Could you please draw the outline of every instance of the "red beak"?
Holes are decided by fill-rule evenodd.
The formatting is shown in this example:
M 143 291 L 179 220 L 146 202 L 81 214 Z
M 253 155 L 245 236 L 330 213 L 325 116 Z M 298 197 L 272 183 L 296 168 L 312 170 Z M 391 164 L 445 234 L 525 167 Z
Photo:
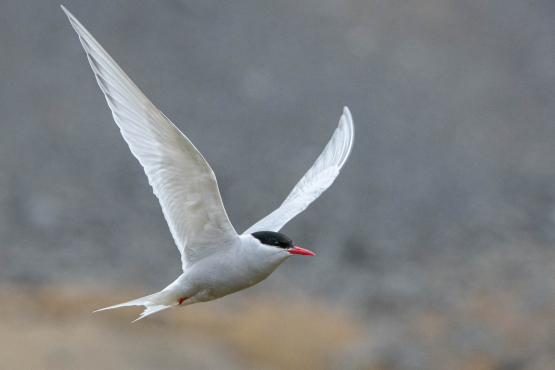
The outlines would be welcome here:
M 308 250 L 300 248 L 296 246 L 292 249 L 290 249 L 287 251 L 291 254 L 307 255 L 311 256 L 315 256 L 316 255 L 312 252 Z

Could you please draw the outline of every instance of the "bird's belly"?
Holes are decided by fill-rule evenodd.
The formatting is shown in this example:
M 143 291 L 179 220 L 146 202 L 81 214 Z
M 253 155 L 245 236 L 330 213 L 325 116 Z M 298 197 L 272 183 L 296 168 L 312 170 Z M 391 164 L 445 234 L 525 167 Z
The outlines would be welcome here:
M 248 288 L 260 282 L 269 276 L 271 273 L 263 274 L 251 274 L 247 276 L 244 274 L 237 274 L 231 273 L 219 276 L 218 279 L 212 280 L 210 284 L 205 287 L 203 294 L 209 300 L 216 299 Z
M 202 302 L 213 300 L 234 293 L 252 286 L 266 279 L 276 268 L 257 269 L 249 265 L 239 264 L 216 263 L 212 266 L 203 266 L 202 273 L 190 275 L 190 281 L 195 287 L 197 292 L 195 301 Z

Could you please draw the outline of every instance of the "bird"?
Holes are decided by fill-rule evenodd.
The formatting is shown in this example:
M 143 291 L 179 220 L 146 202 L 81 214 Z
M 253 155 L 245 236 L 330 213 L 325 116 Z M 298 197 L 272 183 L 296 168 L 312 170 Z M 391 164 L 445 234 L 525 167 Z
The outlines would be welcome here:
M 144 310 L 135 321 L 168 308 L 181 307 L 196 303 L 211 301 L 250 287 L 264 280 L 291 255 L 315 256 L 311 251 L 296 246 L 292 239 L 278 231 L 291 219 L 304 210 L 332 184 L 349 157 L 352 150 L 354 137 L 354 125 L 349 109 L 344 107 L 338 126 L 319 157 L 278 208 L 239 235 L 230 222 L 223 205 L 214 172 L 201 154 L 191 142 L 165 115 L 154 106 L 80 22 L 62 5 L 63 10 L 78 35 L 98 84 L 104 94 L 113 117 L 132 153 L 143 167 L 154 193 L 158 198 L 172 236 L 180 253 L 183 273 L 173 282 L 161 291 L 135 300 L 100 309 L 94 312 L 129 306 L 145 306 Z

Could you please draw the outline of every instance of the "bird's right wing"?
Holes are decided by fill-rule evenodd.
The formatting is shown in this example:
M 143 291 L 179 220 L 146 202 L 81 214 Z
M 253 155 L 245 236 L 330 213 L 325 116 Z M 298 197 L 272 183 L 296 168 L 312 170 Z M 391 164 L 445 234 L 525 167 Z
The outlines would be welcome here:
M 347 160 L 351 152 L 354 138 L 354 127 L 350 111 L 345 107 L 337 128 L 324 150 L 310 169 L 297 184 L 289 195 L 279 208 L 252 226 L 242 234 L 245 235 L 260 231 L 272 231 L 277 232 L 289 221 L 298 214 L 303 211 L 328 188 L 339 174 L 340 170 Z
M 194 146 L 148 99 L 137 87 L 102 47 L 71 13 L 62 6 L 73 27 L 78 34 L 98 83 L 106 98 L 114 119 L 131 151 L 143 167 L 155 194 L 159 199 L 164 215 L 181 255 L 183 268 L 192 263 L 220 249 L 233 245 L 239 238 L 229 220 L 223 206 L 214 173 L 200 153 Z

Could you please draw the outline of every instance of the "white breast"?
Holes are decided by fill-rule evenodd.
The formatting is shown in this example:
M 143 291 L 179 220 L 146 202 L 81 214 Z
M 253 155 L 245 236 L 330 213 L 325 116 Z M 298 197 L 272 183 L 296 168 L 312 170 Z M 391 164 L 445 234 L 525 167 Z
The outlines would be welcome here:
M 181 278 L 181 285 L 188 291 L 194 293 L 196 302 L 209 301 L 245 289 L 258 283 L 265 279 L 282 263 L 291 255 L 279 248 L 262 245 L 259 241 L 250 235 L 242 235 L 240 244 L 233 248 L 224 250 L 224 252 L 215 254 L 197 262 L 185 271 Z

